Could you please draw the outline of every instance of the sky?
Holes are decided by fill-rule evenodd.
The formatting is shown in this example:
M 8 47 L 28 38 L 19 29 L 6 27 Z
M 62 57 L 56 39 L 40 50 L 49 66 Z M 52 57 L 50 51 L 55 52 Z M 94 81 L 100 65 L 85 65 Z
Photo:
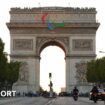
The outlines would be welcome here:
M 10 53 L 10 36 L 9 31 L 6 25 L 6 23 L 10 21 L 10 13 L 9 15 L 10 8 L 15 7 L 22 7 L 20 8 L 29 7 L 36 7 L 51 6 L 55 6 L 72 7 L 90 7 L 88 8 L 92 7 L 96 8 L 97 12 L 96 19 L 98 23 L 99 21 L 100 25 L 97 31 L 96 36 L 96 51 L 97 57 L 101 57 L 105 55 L 105 53 L 99 53 L 99 51 L 101 51 L 105 52 L 105 45 L 104 47 L 105 43 L 105 5 L 104 0 L 2 0 L 2 2 L 0 4 L 0 38 L 2 38 L 2 39 L 5 44 L 5 52 Z M 42 56 L 44 52 L 46 54 L 43 55 L 47 55 L 45 52 L 49 53 L 49 50 L 50 52 L 52 48 L 48 47 L 48 49 L 43 50 L 41 56 Z M 61 49 L 55 48 L 54 48 L 55 49 L 54 51 L 56 52 L 56 49 L 58 49 L 57 52 L 58 55 L 55 56 L 58 56 L 59 54 L 59 51 L 62 52 L 61 57 L 61 58 L 63 57 L 62 53 L 64 52 L 60 51 Z M 62 69 L 64 67 L 63 65 Z M 50 54 L 49 56 L 51 56 Z
M 46 47 L 43 51 L 42 49 L 41 55 L 40 68 L 40 85 L 44 88 L 42 89 L 49 90 L 49 86 L 48 85 L 50 81 L 49 77 L 49 73 L 53 74 L 52 75 L 51 82 L 52 80 L 53 86 L 54 91 L 59 92 L 60 92 L 61 88 L 64 88 L 65 86 L 65 55 L 64 51 L 60 48 L 56 46 L 50 46 Z
M 98 56 L 96 57 L 100 57 L 105 55 L 105 53 L 99 53 L 100 50 L 104 52 L 105 52 L 105 46 L 104 48 L 105 43 L 104 38 L 105 40 L 105 28 L 104 30 L 105 24 L 105 9 L 104 0 L 3 0 L 0 4 L 0 14 L 1 12 L 0 19 L 0 36 L 3 40 L 5 44 L 5 52 L 11 53 L 10 52 L 10 36 L 8 28 L 7 30 L 6 22 L 9 22 L 10 18 L 9 12 L 10 10 L 10 8 L 15 7 L 22 7 L 20 8 L 29 7 L 38 7 L 42 6 L 40 7 L 47 6 L 56 6 L 73 7 L 95 7 L 97 11 L 97 15 L 96 17 L 98 22 L 101 24 L 98 30 L 97 29 L 96 40 L 96 52 Z

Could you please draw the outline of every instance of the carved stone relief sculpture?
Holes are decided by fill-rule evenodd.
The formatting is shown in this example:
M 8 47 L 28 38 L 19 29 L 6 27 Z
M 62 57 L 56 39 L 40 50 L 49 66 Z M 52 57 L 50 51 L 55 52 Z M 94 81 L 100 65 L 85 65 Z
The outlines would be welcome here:
M 77 83 L 82 84 L 86 83 L 87 82 L 86 75 L 87 67 L 86 62 L 79 62 L 75 64 L 76 70 L 76 76 L 75 77 L 77 81 Z
M 14 39 L 13 42 L 13 50 L 33 50 L 33 39 Z
M 75 50 L 80 51 L 84 51 L 82 50 L 86 51 L 93 50 L 93 40 L 91 39 L 73 39 L 73 43 L 72 41 L 73 47 L 72 45 L 73 50 L 74 50 L 77 51 Z
M 19 78 L 18 82 L 23 82 L 28 83 L 29 76 L 28 71 L 28 64 L 25 62 L 24 61 L 21 65 L 19 73 Z

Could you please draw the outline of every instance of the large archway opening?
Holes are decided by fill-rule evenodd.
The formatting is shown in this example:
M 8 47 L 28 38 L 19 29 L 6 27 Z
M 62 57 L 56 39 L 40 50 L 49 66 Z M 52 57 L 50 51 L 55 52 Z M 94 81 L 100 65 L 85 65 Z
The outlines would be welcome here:
M 49 73 L 52 73 L 52 77 L 51 79 L 53 83 L 53 90 L 58 93 L 65 88 L 65 81 L 66 81 L 65 77 L 66 79 L 65 74 L 66 76 L 65 71 L 65 52 L 62 50 L 63 49 L 57 46 L 48 46 L 46 47 L 42 50 L 40 54 L 41 58 L 40 63 L 40 86 L 45 90 L 49 91 L 49 85 L 48 87 L 49 83 Z

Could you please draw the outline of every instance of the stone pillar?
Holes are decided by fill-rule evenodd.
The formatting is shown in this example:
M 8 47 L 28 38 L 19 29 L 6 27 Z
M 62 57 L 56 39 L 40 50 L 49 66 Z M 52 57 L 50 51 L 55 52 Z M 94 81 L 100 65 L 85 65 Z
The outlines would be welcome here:
M 69 92 L 69 88 L 70 78 L 70 57 L 67 55 L 65 59 L 66 61 L 66 91 Z
M 40 56 L 35 56 L 35 87 L 36 89 L 34 90 L 39 91 L 40 85 Z

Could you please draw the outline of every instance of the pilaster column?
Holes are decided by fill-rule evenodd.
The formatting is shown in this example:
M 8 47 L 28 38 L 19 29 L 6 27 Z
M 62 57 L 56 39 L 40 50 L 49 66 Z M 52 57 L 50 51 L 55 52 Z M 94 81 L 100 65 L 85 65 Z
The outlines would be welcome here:
M 66 64 L 66 91 L 69 92 L 69 88 L 70 78 L 70 56 L 68 55 L 67 54 L 65 58 Z
M 35 58 L 35 87 L 36 89 L 34 90 L 38 91 L 40 86 L 40 56 L 36 55 Z

